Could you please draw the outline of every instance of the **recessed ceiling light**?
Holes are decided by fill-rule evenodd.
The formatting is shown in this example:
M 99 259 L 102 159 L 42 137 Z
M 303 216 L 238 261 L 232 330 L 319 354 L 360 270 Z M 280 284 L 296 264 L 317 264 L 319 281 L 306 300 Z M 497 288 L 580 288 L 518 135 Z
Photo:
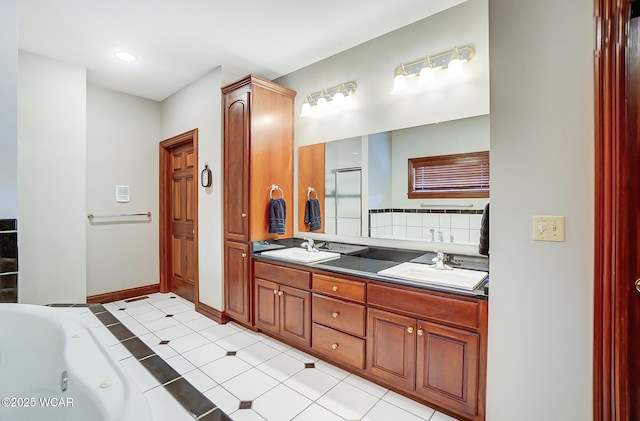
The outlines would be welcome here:
M 137 60 L 136 56 L 128 52 L 124 51 L 118 51 L 114 53 L 114 54 L 118 59 L 129 62 L 133 62 Z

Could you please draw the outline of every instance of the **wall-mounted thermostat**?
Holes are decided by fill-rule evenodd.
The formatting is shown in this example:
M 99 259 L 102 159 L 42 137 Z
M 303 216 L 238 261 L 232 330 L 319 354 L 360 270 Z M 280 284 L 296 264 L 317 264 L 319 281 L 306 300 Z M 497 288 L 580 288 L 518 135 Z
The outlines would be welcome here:
M 127 185 L 116 185 L 116 202 L 129 202 L 130 200 L 129 186 Z

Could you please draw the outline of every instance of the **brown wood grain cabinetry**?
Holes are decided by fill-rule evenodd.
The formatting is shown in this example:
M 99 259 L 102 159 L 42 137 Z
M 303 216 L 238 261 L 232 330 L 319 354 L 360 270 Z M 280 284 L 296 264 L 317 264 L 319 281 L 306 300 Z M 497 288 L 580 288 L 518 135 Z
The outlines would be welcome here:
M 306 347 L 311 346 L 311 293 L 308 289 L 310 273 L 285 267 L 260 262 L 256 262 L 254 267 L 255 309 L 255 324 L 257 328 L 282 338 L 288 342 Z
M 309 225 L 304 222 L 305 207 L 308 197 L 308 187 L 315 189 L 315 193 L 311 193 L 311 197 L 317 198 L 320 202 L 321 216 L 321 220 L 324 221 L 325 173 L 325 143 L 319 143 L 317 144 L 302 146 L 298 148 L 298 230 L 301 232 L 309 231 Z M 322 229 L 313 232 L 320 233 L 324 233 L 324 224 Z
M 484 402 L 486 367 L 486 330 L 487 324 L 486 301 L 475 300 L 435 293 L 419 291 L 409 288 L 385 286 L 371 283 L 367 289 L 368 302 L 367 371 L 376 378 L 399 387 L 419 397 L 470 419 L 484 420 Z
M 366 342 L 365 338 L 366 330 L 366 308 L 364 304 L 366 283 L 337 276 L 329 276 L 314 273 L 312 280 L 313 295 L 312 308 L 313 331 L 312 340 L 312 349 L 344 365 L 351 366 L 360 370 L 364 369 Z
M 235 245 L 227 246 L 227 241 L 248 244 L 253 241 L 275 238 L 282 235 L 268 232 L 270 189 L 274 183 L 281 188 L 283 195 L 278 192 L 276 197 L 283 197 L 288 206 L 285 237 L 293 234 L 293 103 L 296 92 L 254 75 L 249 75 L 241 80 L 223 87 L 224 131 L 223 193 L 224 197 L 224 230 L 225 252 L 237 250 Z M 225 255 L 224 279 L 225 289 L 225 312 L 233 319 L 247 325 L 252 325 L 252 295 L 250 265 L 248 270 L 233 267 L 239 260 Z M 237 293 L 246 291 L 248 285 L 250 293 L 241 295 Z M 244 313 L 239 312 L 242 306 Z
M 228 316 L 247 325 L 251 322 L 250 316 L 251 296 L 252 290 L 250 280 L 250 245 L 246 243 L 242 243 L 233 241 L 225 241 L 224 255 L 225 289 L 225 311 Z

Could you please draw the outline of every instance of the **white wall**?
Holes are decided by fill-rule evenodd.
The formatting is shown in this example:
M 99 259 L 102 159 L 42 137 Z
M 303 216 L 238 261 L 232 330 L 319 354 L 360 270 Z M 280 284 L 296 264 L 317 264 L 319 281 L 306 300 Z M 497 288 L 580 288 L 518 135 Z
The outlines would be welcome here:
M 58 62 L 28 53 L 19 52 L 18 102 L 18 202 L 20 275 L 18 289 L 18 300 L 23 303 L 86 302 L 86 253 L 85 246 L 86 202 L 85 198 L 86 152 L 86 72 L 84 68 Z
M 158 166 L 158 142 L 160 138 L 160 103 L 89 85 L 87 92 L 87 212 L 97 215 L 107 215 L 152 212 L 151 220 L 145 217 L 125 218 L 94 218 L 94 224 L 86 218 L 87 278 L 87 296 L 159 283 Z M 118 203 L 115 199 L 115 185 L 128 185 L 130 189 L 130 202 Z
M 278 82 L 297 91 L 295 115 L 295 145 L 297 146 L 387 131 L 485 114 L 489 113 L 489 66 L 488 11 L 487 0 L 469 0 L 461 4 L 415 23 L 382 36 L 277 79 Z M 408 86 L 417 88 L 391 95 L 395 68 L 400 64 L 416 60 L 428 54 L 436 54 L 463 45 L 472 45 L 476 51 L 475 57 L 465 65 L 464 77 L 432 86 L 418 86 L 416 78 L 408 80 Z M 307 94 L 351 80 L 356 81 L 358 86 L 355 95 L 348 97 L 345 106 L 338 112 L 328 111 L 324 114 L 300 118 L 301 107 Z
M 593 233 L 594 165 L 593 53 L 595 38 L 592 0 L 490 0 L 491 81 L 491 282 L 489 313 L 488 421 L 531 421 L 543 418 L 567 421 L 592 420 Z M 566 242 L 557 243 L 531 241 L 532 218 L 534 214 L 566 215 Z
M 198 199 L 199 259 L 199 301 L 220 310 L 224 309 L 223 288 L 223 274 L 222 175 L 222 117 L 221 68 L 216 68 L 199 80 L 181 90 L 162 102 L 162 117 L 161 140 L 169 138 L 186 131 L 198 128 L 198 177 L 206 161 L 212 171 L 213 185 L 206 189 L 199 185 Z
M 17 15 L 17 0 L 1 0 L 0 5 L 0 135 L 0 219 L 9 218 L 13 219 L 18 217 L 17 160 L 17 84 L 18 62 Z

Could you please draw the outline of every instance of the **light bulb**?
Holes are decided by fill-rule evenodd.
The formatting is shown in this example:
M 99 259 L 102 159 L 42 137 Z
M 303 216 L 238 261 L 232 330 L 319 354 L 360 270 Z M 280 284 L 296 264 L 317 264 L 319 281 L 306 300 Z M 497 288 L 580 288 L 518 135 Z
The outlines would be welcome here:
M 322 97 L 319 97 L 317 101 L 317 107 L 318 111 L 322 111 L 326 110 L 327 106 L 327 102 L 326 98 Z
M 311 106 L 309 102 L 305 101 L 302 106 L 300 117 L 305 117 L 311 115 L 312 109 L 311 111 Z
M 332 101 L 335 105 L 339 106 L 343 104 L 344 102 L 345 97 L 343 93 L 340 91 L 339 91 L 335 93 L 332 99 Z
M 420 80 L 420 84 L 425 84 L 429 83 L 433 81 L 433 69 L 429 66 L 424 66 L 421 70 L 419 76 Z
M 402 91 L 406 89 L 406 78 L 404 74 L 399 74 L 395 76 L 394 81 L 392 93 L 394 93 Z

